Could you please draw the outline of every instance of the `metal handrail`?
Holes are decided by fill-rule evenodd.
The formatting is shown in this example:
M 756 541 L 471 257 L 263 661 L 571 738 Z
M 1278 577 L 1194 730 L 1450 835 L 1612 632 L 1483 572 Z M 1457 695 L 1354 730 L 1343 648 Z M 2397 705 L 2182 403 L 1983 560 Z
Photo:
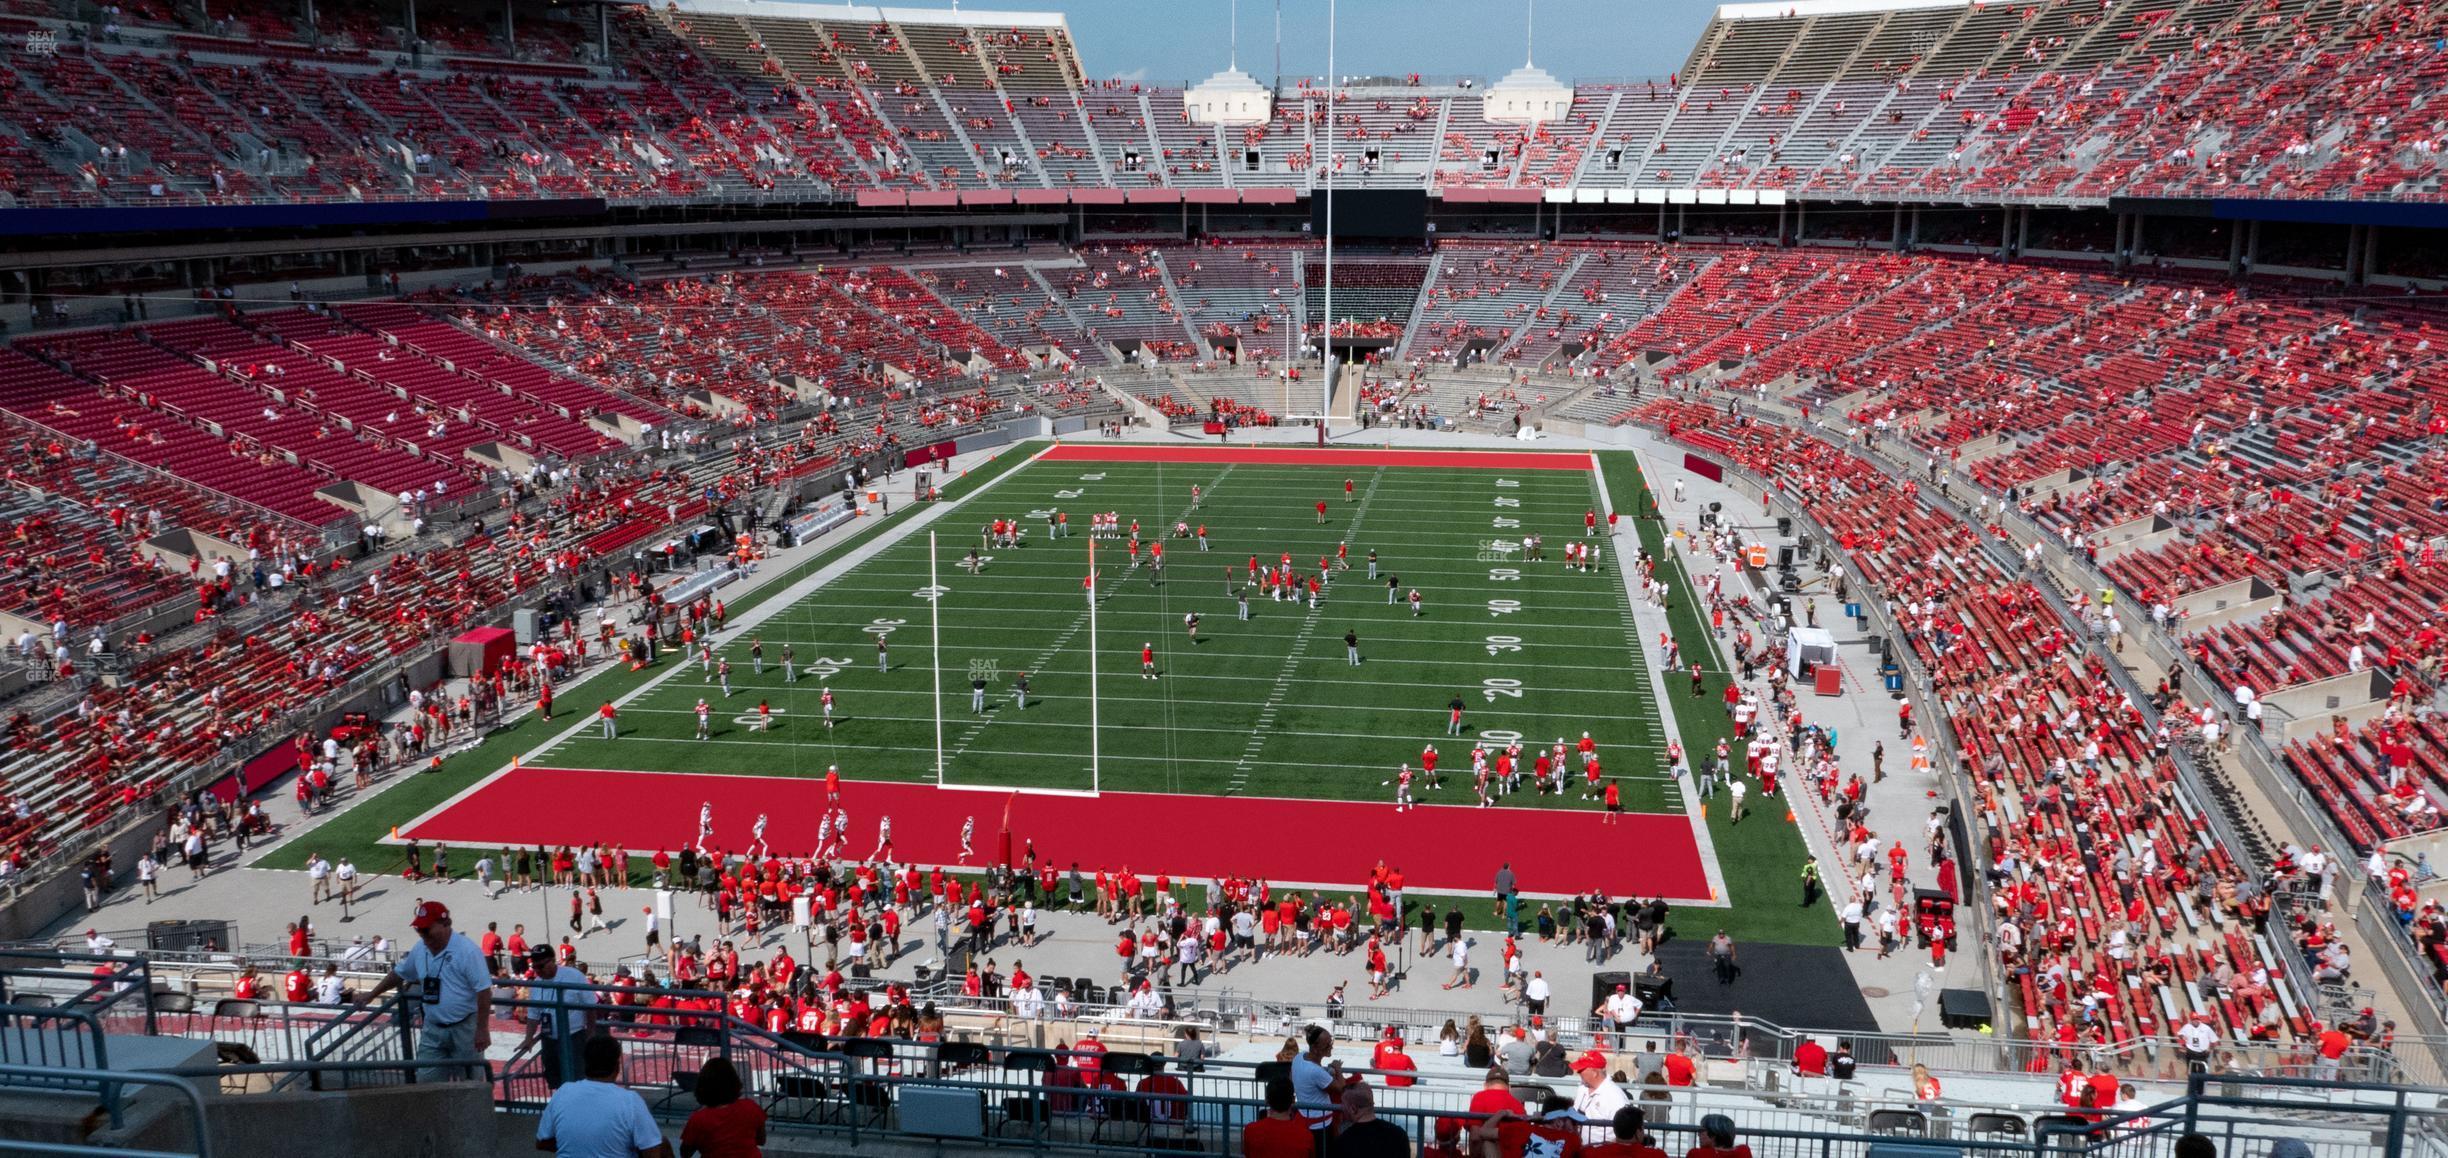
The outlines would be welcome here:
M 202 1094 L 187 1077 L 166 1073 L 0 1064 L 0 1086 L 32 1086 L 45 1087 L 93 1085 L 106 1104 L 113 1107 L 113 1126 L 117 1128 L 118 1087 L 129 1084 L 162 1087 L 184 1094 L 192 1121 L 193 1152 L 177 1152 L 130 1148 L 101 1149 L 86 1144 L 52 1143 L 12 1139 L 5 1144 L 9 1153 L 22 1153 L 90 1156 L 104 1152 L 120 1158 L 211 1158 L 212 1142 Z

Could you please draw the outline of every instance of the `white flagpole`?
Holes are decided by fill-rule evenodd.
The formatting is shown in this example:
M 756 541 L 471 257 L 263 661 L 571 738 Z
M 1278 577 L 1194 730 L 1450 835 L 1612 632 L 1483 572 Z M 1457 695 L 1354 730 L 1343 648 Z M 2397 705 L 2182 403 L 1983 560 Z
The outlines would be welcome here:
M 934 713 L 935 769 L 939 789 L 945 784 L 945 765 L 941 692 L 940 626 L 939 607 L 943 592 L 939 583 L 937 569 L 937 533 L 930 528 L 929 539 L 929 589 L 932 596 L 929 600 Z
M 1323 155 L 1312 160 L 1324 162 L 1324 267 L 1325 285 L 1322 303 L 1326 314 L 1325 319 L 1319 419 L 1322 445 L 1335 384 L 1336 364 L 1332 346 L 1334 253 L 1333 214 L 1335 99 L 1339 79 L 1335 71 L 1336 2 L 1329 0 L 1329 39 L 1326 82 L 1326 126 Z
M 1097 629 L 1097 612 L 1098 592 L 1094 585 L 1097 575 L 1094 560 L 1094 539 L 1093 534 L 1087 543 L 1090 658 L 1091 757 L 1092 794 L 1100 791 L 1101 714 L 1098 693 L 1099 652 Z

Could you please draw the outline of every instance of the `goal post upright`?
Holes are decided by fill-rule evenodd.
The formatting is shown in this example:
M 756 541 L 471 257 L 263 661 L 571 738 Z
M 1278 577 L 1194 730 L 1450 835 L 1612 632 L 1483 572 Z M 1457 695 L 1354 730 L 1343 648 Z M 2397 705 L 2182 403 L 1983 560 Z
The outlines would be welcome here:
M 1095 562 L 1095 538 L 1093 530 L 1086 543 L 1089 650 L 1089 698 L 1091 713 L 1090 741 L 1091 795 L 1099 794 L 1101 787 L 1100 759 L 1101 753 L 1101 710 L 1098 692 L 1099 652 L 1097 621 L 1097 611 L 1100 593 L 1096 586 L 1098 578 Z
M 939 583 L 937 531 L 929 529 L 929 594 L 931 665 L 932 669 L 935 771 L 937 788 L 941 788 L 946 780 L 943 732 L 943 714 L 941 694 L 940 618 L 939 609 L 944 592 Z

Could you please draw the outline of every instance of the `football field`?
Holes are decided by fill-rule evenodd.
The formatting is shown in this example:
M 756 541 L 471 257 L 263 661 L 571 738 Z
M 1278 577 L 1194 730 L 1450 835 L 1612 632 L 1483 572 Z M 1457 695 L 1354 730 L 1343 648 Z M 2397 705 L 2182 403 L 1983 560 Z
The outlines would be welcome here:
M 1399 815 L 1429 844 L 1538 844 L 1569 833 L 1626 842 L 1625 868 L 1656 859 L 1662 872 L 1608 870 L 1565 883 L 1561 864 L 1539 893 L 1644 883 L 1693 901 L 1707 897 L 1683 792 L 1662 761 L 1666 735 L 1629 601 L 1597 476 L 1587 453 L 1270 451 L 1089 445 L 1057 447 L 918 534 L 723 638 L 729 686 L 702 662 L 665 654 L 666 674 L 620 706 L 616 738 L 580 726 L 534 757 L 527 792 L 552 773 L 693 773 L 705 782 L 579 778 L 552 795 L 671 799 L 632 812 L 640 847 L 693 841 L 697 804 L 728 792 L 739 802 L 716 807 L 715 844 L 745 847 L 755 813 L 768 813 L 774 848 L 815 848 L 829 802 L 798 795 L 833 767 L 849 782 L 896 782 L 931 795 L 866 790 L 847 842 L 864 856 L 891 814 L 901 857 L 959 864 L 957 828 L 975 829 L 972 865 L 992 851 L 1011 814 L 1007 801 L 931 796 L 938 789 L 1029 793 L 1028 815 L 1010 824 L 1027 840 L 1103 861 L 1072 831 L 1163 830 L 1183 874 L 1220 871 L 1177 832 L 1184 819 L 1233 838 L 1344 812 L 1284 807 L 1301 799 L 1371 804 L 1361 825 L 1395 824 L 1393 778 L 1436 745 L 1443 788 L 1413 785 L 1421 809 Z M 1479 809 L 1471 749 L 1521 745 L 1523 761 L 1589 734 L 1630 818 L 1609 821 L 1587 791 L 1576 753 L 1568 792 L 1519 791 Z M 412 835 L 461 841 L 560 841 L 560 834 L 499 832 L 521 786 L 499 780 L 411 828 Z M 1325 575 L 1320 598 L 1275 599 L 1253 575 L 1288 559 L 1297 576 Z M 1367 864 L 1252 867 L 1357 880 Z M 1459 888 L 1501 863 L 1471 855 L 1451 875 Z M 1598 545 L 1596 569 L 1567 568 L 1566 543 Z M 1018 546 L 988 541 L 996 518 L 1026 529 Z M 1395 836 L 1385 855 L 1436 857 Z M 1119 534 L 1091 533 L 1102 513 L 1116 515 Z M 790 777 L 799 787 L 758 786 L 746 777 Z M 1185 797 L 1224 797 L 1184 814 Z

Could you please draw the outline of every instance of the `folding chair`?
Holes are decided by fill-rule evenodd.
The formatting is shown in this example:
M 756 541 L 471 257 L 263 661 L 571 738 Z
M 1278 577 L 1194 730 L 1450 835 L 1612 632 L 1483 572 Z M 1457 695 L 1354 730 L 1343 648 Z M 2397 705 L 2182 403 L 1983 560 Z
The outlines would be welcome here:
M 1054 1067 L 1054 1058 L 1049 1050 L 1014 1050 L 1003 1057 L 1003 1067 L 1011 1084 L 1030 1084 L 1037 1087 L 1024 1093 L 1005 1091 L 998 1104 L 1002 1117 L 991 1132 L 999 1136 L 1007 1128 L 1016 1123 L 1025 1126 L 1032 1136 L 1043 1132 L 1049 1123 L 1046 1097 L 1042 1090 Z
M 1882 1109 L 1872 1111 L 1868 1116 L 1866 1127 L 1867 1133 L 1926 1136 L 1928 1132 L 1928 1117 L 1924 1112 L 1917 1110 Z

